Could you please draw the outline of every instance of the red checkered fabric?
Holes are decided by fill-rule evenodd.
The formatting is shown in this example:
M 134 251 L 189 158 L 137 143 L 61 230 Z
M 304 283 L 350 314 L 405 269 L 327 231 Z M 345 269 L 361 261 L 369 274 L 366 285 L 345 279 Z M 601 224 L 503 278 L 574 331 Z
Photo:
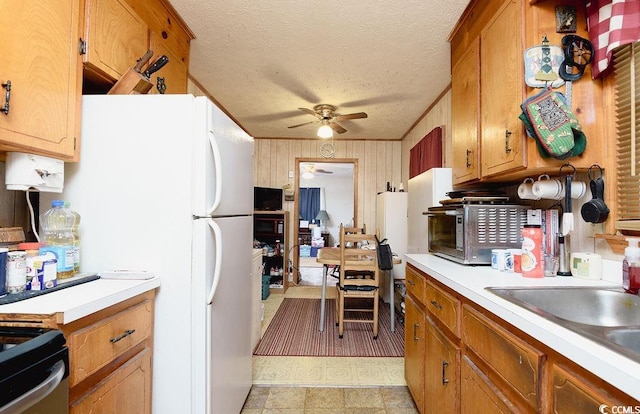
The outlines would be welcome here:
M 613 49 L 640 40 L 640 0 L 591 0 L 586 3 L 589 37 L 594 49 L 594 58 L 592 64 L 592 73 L 594 79 L 608 72 L 612 59 Z

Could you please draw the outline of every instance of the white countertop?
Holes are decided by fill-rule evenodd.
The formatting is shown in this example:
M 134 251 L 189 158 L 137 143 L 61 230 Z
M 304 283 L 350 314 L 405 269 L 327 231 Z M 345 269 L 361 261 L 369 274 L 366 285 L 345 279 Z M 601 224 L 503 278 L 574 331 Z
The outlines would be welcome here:
M 160 278 L 155 277 L 145 280 L 127 280 L 99 279 L 13 303 L 0 305 L 0 314 L 41 314 L 48 315 L 60 313 L 62 318 L 58 323 L 67 324 L 86 316 L 153 289 L 160 287 Z
M 608 348 L 493 294 L 484 288 L 491 287 L 534 287 L 557 286 L 613 286 L 620 287 L 620 283 L 603 280 L 590 280 L 573 277 L 565 277 L 525 278 L 519 274 L 498 271 L 486 266 L 465 266 L 428 254 L 409 254 L 404 256 L 407 262 L 428 274 L 436 280 L 474 302 L 603 379 L 607 382 L 640 401 L 640 364 L 613 351 Z M 603 265 L 604 271 L 614 275 L 612 280 L 616 280 L 621 271 L 617 262 L 606 261 Z

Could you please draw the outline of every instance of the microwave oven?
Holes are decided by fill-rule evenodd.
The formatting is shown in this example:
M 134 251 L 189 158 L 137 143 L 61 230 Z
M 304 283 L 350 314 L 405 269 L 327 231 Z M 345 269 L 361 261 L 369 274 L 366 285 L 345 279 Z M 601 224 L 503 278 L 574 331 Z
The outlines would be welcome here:
M 473 265 L 491 265 L 491 249 L 521 248 L 522 239 L 521 230 L 527 222 L 527 210 L 531 207 L 524 205 L 502 204 L 456 204 L 428 208 L 426 213 L 428 226 L 428 250 L 433 254 L 462 264 Z

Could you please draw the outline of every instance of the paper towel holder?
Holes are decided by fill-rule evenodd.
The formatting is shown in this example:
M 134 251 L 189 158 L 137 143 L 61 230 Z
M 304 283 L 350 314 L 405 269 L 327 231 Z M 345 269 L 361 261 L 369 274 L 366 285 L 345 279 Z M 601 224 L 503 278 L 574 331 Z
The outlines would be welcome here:
M 34 190 L 42 192 L 47 192 L 62 193 L 64 184 L 64 161 L 49 157 L 32 154 L 16 152 L 8 152 L 6 158 L 5 165 L 6 169 L 5 174 L 5 183 L 7 190 L 14 190 L 25 191 Z

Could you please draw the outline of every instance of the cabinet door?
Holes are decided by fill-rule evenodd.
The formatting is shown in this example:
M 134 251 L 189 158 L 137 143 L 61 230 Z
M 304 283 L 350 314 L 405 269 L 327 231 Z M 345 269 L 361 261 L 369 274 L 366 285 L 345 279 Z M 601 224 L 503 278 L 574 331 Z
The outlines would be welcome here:
M 70 406 L 70 414 L 99 413 L 151 413 L 151 352 L 150 348 L 145 348 L 89 391 L 84 397 Z
M 410 296 L 405 297 L 405 305 L 406 309 L 405 316 L 405 376 L 406 382 L 420 413 L 424 413 L 424 384 L 425 379 L 424 375 L 425 357 L 425 337 L 426 331 L 425 327 L 426 321 L 424 313 L 416 304 Z
M 433 324 L 428 324 L 426 335 L 425 386 L 425 413 L 459 413 L 460 378 L 459 374 L 460 360 L 460 349 L 447 338 Z
M 148 51 L 149 43 L 149 30 L 147 25 L 128 5 L 125 0 L 88 0 L 86 5 L 85 14 L 86 18 L 85 37 L 87 44 L 84 60 L 87 76 L 95 80 L 111 83 L 118 80 L 127 70 L 135 65 L 137 60 Z
M 158 77 L 163 78 L 166 88 L 164 94 L 184 94 L 187 90 L 187 81 L 188 69 L 182 57 L 179 56 L 164 43 L 157 41 L 157 35 L 153 34 L 151 37 L 151 49 L 155 52 L 152 61 L 163 55 L 167 56 L 169 61 L 162 69 L 151 76 L 151 81 L 155 84 L 150 93 L 159 93 L 157 86 Z
M 0 113 L 0 149 L 32 152 L 69 160 L 76 156 L 76 140 L 79 136 L 80 103 L 82 78 L 80 73 L 81 61 L 78 51 L 80 0 L 63 0 L 52 2 L 27 2 L 0 0 L 0 38 L 2 42 L 2 51 L 0 55 L 0 84 L 11 82 L 8 114 Z M 6 87 L 0 87 L 0 108 L 4 108 L 7 94 Z
M 628 406 L 632 406 L 637 403 L 630 398 L 625 401 L 616 399 L 607 392 L 607 388 L 601 384 L 595 384 L 560 366 L 554 365 L 552 369 L 552 385 L 551 412 L 556 413 L 575 413 L 602 412 L 600 407 L 604 405 L 608 406 L 608 410 L 615 406 L 621 407 Z
M 516 408 L 507 399 L 476 365 L 466 357 L 463 357 L 460 368 L 461 381 L 460 404 L 461 413 L 467 414 L 504 413 L 517 412 Z
M 479 104 L 479 69 L 480 64 L 479 47 L 479 40 L 476 39 L 452 69 L 452 92 L 451 96 L 452 104 L 452 115 L 453 183 L 458 184 L 476 180 L 480 178 L 480 152 L 478 130 Z
M 481 33 L 480 51 L 481 61 L 481 142 L 482 176 L 485 177 L 525 167 L 524 128 L 518 117 L 521 112 L 520 105 L 523 99 L 524 84 L 522 46 L 521 0 L 507 0 L 494 18 Z

